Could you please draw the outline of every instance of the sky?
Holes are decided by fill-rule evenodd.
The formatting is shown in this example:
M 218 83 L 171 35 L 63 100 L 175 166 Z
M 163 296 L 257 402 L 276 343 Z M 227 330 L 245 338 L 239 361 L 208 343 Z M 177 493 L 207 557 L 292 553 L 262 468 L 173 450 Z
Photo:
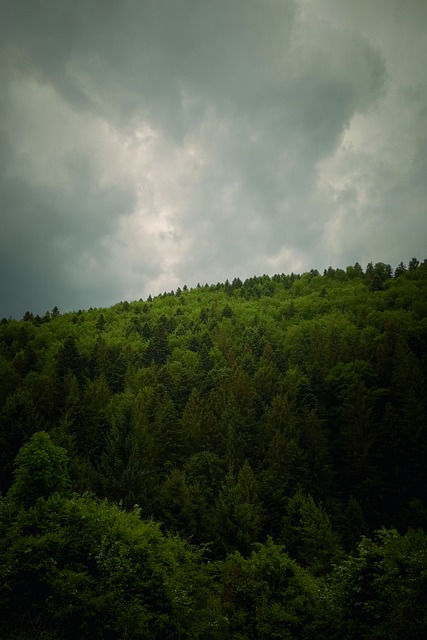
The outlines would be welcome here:
M 382 261 L 392 265 L 427 257 L 427 0 L 72 0 L 0 0 L 0 317 L 21 318 L 26 311 L 42 314 L 57 305 L 61 312 L 113 305 L 188 286 L 267 274 L 297 272 Z

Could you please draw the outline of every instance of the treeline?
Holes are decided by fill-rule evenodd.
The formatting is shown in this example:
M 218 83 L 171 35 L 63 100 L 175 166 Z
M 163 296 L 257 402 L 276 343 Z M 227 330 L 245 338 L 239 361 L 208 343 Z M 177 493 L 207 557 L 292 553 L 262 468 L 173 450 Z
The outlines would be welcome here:
M 279 638 L 294 637 L 417 637 L 418 628 L 425 631 L 425 602 L 421 607 L 421 573 L 426 574 L 424 533 L 427 523 L 426 431 L 427 263 L 415 259 L 394 269 L 381 263 L 301 274 L 266 276 L 178 290 L 142 301 L 62 315 L 57 308 L 41 317 L 26 313 L 22 321 L 2 320 L 0 324 L 0 488 L 6 497 L 14 481 L 13 460 L 36 433 L 47 432 L 53 446 L 66 449 L 73 490 L 106 500 L 117 509 L 92 497 L 74 498 L 79 509 L 100 510 L 137 527 L 155 527 L 162 545 L 177 544 L 198 559 L 206 607 L 220 617 L 199 631 L 184 625 L 181 637 Z M 399 614 L 412 635 L 369 634 L 373 624 L 399 604 L 391 596 L 394 574 L 398 594 L 409 586 L 405 577 L 412 571 L 414 589 Z M 34 509 L 47 509 L 48 498 L 15 514 L 8 497 L 3 506 L 18 547 L 13 567 L 19 564 L 19 518 L 36 518 Z M 122 631 L 98 632 L 90 637 L 157 637 Z M 303 586 L 301 610 L 294 611 L 286 596 Z M 322 612 L 336 613 L 335 635 L 326 635 L 333 623 Z M 37 526 L 32 534 L 41 546 L 44 534 Z M 57 509 L 72 509 L 64 495 Z M 353 620 L 355 631 L 342 627 L 345 619 Z M 71 546 L 73 532 L 63 533 Z M 406 620 L 409 615 L 416 616 L 411 628 Z M 297 631 L 292 619 L 301 621 Z

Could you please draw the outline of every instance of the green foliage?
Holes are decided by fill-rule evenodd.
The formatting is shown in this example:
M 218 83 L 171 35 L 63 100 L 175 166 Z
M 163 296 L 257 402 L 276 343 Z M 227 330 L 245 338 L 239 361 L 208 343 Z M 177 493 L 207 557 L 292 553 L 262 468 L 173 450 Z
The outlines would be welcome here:
M 334 618 L 331 624 L 337 632 L 338 638 L 377 640 L 420 640 L 426 636 L 427 630 L 427 535 L 422 531 L 411 530 L 402 536 L 395 530 L 381 529 L 374 540 L 364 537 L 358 545 L 357 553 L 336 568 L 331 579 L 334 602 Z
M 0 411 L 0 422 L 1 426 L 0 437 L 0 461 L 1 463 L 0 472 L 3 483 L 3 489 L 8 488 L 13 476 L 13 462 L 20 448 L 32 435 L 36 431 L 43 427 L 43 420 L 35 405 L 35 399 L 28 388 L 24 387 L 20 387 L 14 392 L 9 394 Z
M 182 638 L 181 627 L 190 625 L 190 618 L 196 618 L 196 609 L 203 604 L 203 570 L 194 570 L 201 560 L 200 553 L 191 549 L 177 538 L 164 537 L 155 523 L 142 521 L 137 513 L 125 513 L 117 508 L 88 496 L 65 499 L 56 494 L 46 500 L 42 499 L 32 508 L 13 517 L 6 501 L 2 501 L 0 526 L 3 534 L 0 549 L 1 578 L 0 599 L 3 614 L 0 623 L 1 636 L 7 638 L 41 637 L 66 638 Z
M 312 497 L 305 495 L 299 490 L 288 502 L 286 514 L 283 521 L 281 540 L 288 552 L 303 566 L 308 568 L 313 575 L 324 575 L 332 569 L 333 564 L 339 562 L 343 555 L 337 534 L 333 531 L 330 519 L 328 515 L 321 506 L 316 505 Z
M 41 431 L 34 434 L 26 445 L 21 448 L 15 460 L 15 480 L 8 493 L 8 498 L 20 507 L 27 507 L 32 505 L 40 498 L 45 498 L 55 493 L 64 495 L 70 490 L 70 480 L 67 469 L 68 461 L 67 453 L 64 449 L 53 444 L 48 433 Z
M 257 482 L 247 460 L 240 470 L 236 480 L 231 472 L 228 473 L 223 483 L 217 500 L 215 517 L 217 534 L 219 534 L 218 545 L 224 547 L 225 551 L 229 552 L 237 548 L 242 554 L 246 555 L 251 551 L 253 543 L 259 539 L 262 525 L 262 508 L 258 493 Z
M 289 640 L 314 637 L 311 633 L 316 621 L 318 604 L 319 585 L 316 580 L 294 562 L 281 547 L 269 540 L 266 544 L 261 545 L 246 559 L 237 553 L 230 555 L 224 563 L 223 572 L 223 606 L 229 622 L 229 637 L 236 640 L 250 639 L 265 640 Z
M 151 637 L 210 638 L 311 637 L 321 638 L 392 637 L 395 629 L 421 636 L 422 605 L 420 591 L 422 569 L 412 566 L 412 556 L 420 557 L 414 540 L 403 533 L 411 527 L 427 528 L 427 376 L 427 263 L 413 258 L 395 269 L 381 262 L 319 272 L 267 275 L 180 290 L 138 302 L 122 302 L 111 308 L 60 314 L 56 308 L 42 317 L 27 313 L 22 321 L 7 320 L 0 322 L 0 490 L 8 497 L 2 502 L 4 577 L 27 566 L 13 596 L 26 602 L 15 609 L 23 622 L 21 637 L 66 637 L 63 627 L 76 615 L 75 637 Z M 64 448 L 68 452 L 70 478 L 76 492 L 91 491 L 127 509 L 158 521 L 162 531 L 150 538 L 149 551 L 131 551 L 136 523 L 125 527 L 117 540 L 110 510 L 110 506 L 89 498 L 78 507 L 99 515 L 85 515 L 91 530 L 74 526 L 67 494 L 70 485 Z M 159 606 L 134 593 L 144 589 L 133 572 L 133 561 L 141 574 L 153 547 L 170 556 L 170 582 L 159 563 Z M 301 612 L 283 586 L 276 600 L 264 569 L 274 557 L 303 600 Z M 384 582 L 367 579 L 369 608 L 358 602 L 352 609 L 345 595 L 366 578 L 356 573 L 364 557 Z M 192 559 L 202 557 L 177 536 L 203 545 L 211 561 L 195 566 Z M 43 503 L 57 513 L 51 530 L 41 531 Z M 65 557 L 58 575 L 50 559 L 57 543 Z M 381 526 L 401 531 L 400 537 L 371 538 Z M 226 596 L 225 583 L 235 571 L 238 596 Z M 104 528 L 105 544 L 96 539 L 97 517 Z M 245 584 L 259 585 L 262 603 L 251 586 L 246 599 Z M 395 627 L 378 624 L 379 615 L 392 619 Z M 363 556 L 357 547 L 361 534 L 366 536 Z M 13 561 L 7 560 L 8 544 L 16 551 Z M 20 637 L 11 626 L 3 637 Z M 5 605 L 16 607 L 4 590 Z M 318 604 L 309 596 L 315 584 Z M 15 477 L 12 463 L 20 450 Z M 286 551 L 275 548 L 275 542 L 284 542 Z M 400 601 L 390 596 L 395 584 Z M 292 616 L 307 623 L 291 625 Z M 341 564 L 344 553 L 351 554 L 347 563 Z M 397 554 L 405 547 L 409 558 Z M 24 585 L 35 583 L 34 593 Z M 271 548 L 263 544 L 271 536 Z
M 207 505 L 202 490 L 198 484 L 188 481 L 186 475 L 183 471 L 177 469 L 173 469 L 160 488 L 159 501 L 159 515 L 166 528 L 174 532 L 178 532 L 195 542 L 199 542 L 203 541 L 203 533 L 206 533 L 207 519 Z

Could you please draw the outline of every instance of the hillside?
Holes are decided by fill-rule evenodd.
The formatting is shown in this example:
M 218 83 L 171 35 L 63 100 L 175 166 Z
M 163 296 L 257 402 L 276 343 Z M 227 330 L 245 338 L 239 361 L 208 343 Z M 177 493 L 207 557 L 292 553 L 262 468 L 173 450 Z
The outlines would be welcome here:
M 348 566 L 339 580 L 349 579 L 349 557 L 379 557 L 397 541 L 422 549 L 426 559 L 427 495 L 426 379 L 427 349 L 427 261 L 411 260 L 407 269 L 403 264 L 394 270 L 382 263 L 309 273 L 258 277 L 177 291 L 136 302 L 121 302 L 113 307 L 62 314 L 56 309 L 42 317 L 27 313 L 22 321 L 2 319 L 0 328 L 0 489 L 13 500 L 14 458 L 38 431 L 49 433 L 49 445 L 66 451 L 72 490 L 94 505 L 104 498 L 120 508 L 117 516 L 156 521 L 159 528 L 143 535 L 170 542 L 172 533 L 191 543 L 192 555 L 201 544 L 207 561 L 225 571 L 218 583 L 224 586 L 231 578 L 231 562 L 248 586 L 247 600 L 255 599 L 253 581 L 262 580 L 254 567 L 277 554 L 276 565 L 284 562 L 309 592 L 333 573 L 335 565 Z M 215 631 L 189 629 L 182 612 L 180 637 L 245 638 L 304 637 L 334 637 L 329 622 L 311 611 L 311 636 L 295 630 L 286 636 L 252 621 L 249 612 L 237 614 L 236 594 L 228 600 L 218 595 L 218 617 L 233 619 L 226 636 L 222 625 Z M 342 618 L 337 614 L 336 637 L 342 637 L 344 620 L 351 615 L 340 600 Z M 401 616 L 400 634 L 412 615 L 416 595 Z M 425 623 L 417 619 L 407 637 L 421 637 Z M 369 619 L 363 637 L 394 637 L 389 625 L 382 635 L 370 635 Z M 213 602 L 203 582 L 205 614 Z M 118 633 L 99 631 L 95 637 L 123 637 Z M 157 637 L 130 630 L 128 637 Z M 420 529 L 418 543 L 409 541 L 414 529 Z M 344 637 L 361 637 L 359 626 Z M 289 628 L 281 617 L 277 629 Z M 260 610 L 252 601 L 248 611 Z M 383 527 L 383 538 L 374 536 Z

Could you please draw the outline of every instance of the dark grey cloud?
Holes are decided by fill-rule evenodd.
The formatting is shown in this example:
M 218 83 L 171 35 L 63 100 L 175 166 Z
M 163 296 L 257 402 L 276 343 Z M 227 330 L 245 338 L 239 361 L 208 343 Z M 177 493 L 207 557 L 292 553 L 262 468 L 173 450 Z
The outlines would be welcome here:
M 426 238 L 425 204 L 426 90 L 423 68 L 426 52 L 423 24 L 427 7 L 422 0 L 409 0 L 403 12 L 400 1 L 304 0 L 77 0 L 72 3 L 63 0 L 3 1 L 0 28 L 0 200 L 0 303 L 0 315 L 22 315 L 28 308 L 38 313 L 57 305 L 64 309 L 107 305 L 188 284 L 263 273 L 381 260 L 394 263 L 421 252 Z
M 108 301 L 112 293 L 120 298 L 121 290 L 117 283 L 105 277 L 110 270 L 108 266 L 109 256 L 105 254 L 102 242 L 104 237 L 114 233 L 118 216 L 131 212 L 135 200 L 132 192 L 116 189 L 97 187 L 93 169 L 89 158 L 75 157 L 67 163 L 69 183 L 67 187 L 50 185 L 42 186 L 21 180 L 17 177 L 10 178 L 4 177 L 0 182 L 2 205 L 0 252 L 0 271 L 2 275 L 0 289 L 0 299 L 5 310 L 17 308 L 20 314 L 23 308 L 40 312 L 56 305 L 69 309 L 70 297 L 83 301 L 76 306 L 89 306 Z M 86 292 L 89 275 L 86 271 L 87 267 L 98 275 Z

